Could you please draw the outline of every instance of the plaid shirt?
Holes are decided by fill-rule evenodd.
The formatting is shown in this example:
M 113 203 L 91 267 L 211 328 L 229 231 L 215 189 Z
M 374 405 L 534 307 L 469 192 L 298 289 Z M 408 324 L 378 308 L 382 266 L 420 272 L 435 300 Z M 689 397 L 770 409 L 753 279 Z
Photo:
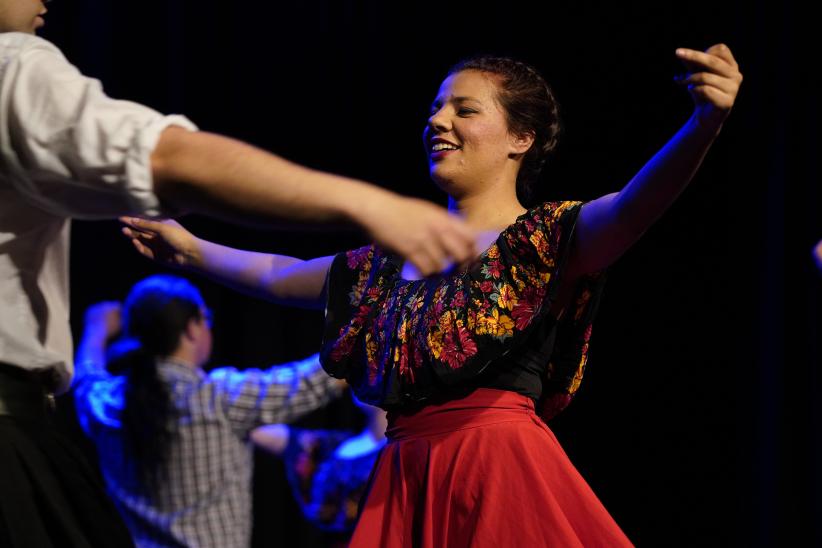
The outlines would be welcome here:
M 78 364 L 75 397 L 80 422 L 97 447 L 102 471 L 110 493 L 122 514 L 139 547 L 179 546 L 228 548 L 249 546 L 251 538 L 253 449 L 248 438 L 249 431 L 264 423 L 288 422 L 325 404 L 341 391 L 337 382 L 322 371 L 316 355 L 303 361 L 263 370 L 255 369 L 239 371 L 233 368 L 219 368 L 208 373 L 168 361 L 157 364 L 160 376 L 170 387 L 179 415 L 170 451 L 166 477 L 156 491 L 147 496 L 139 484 L 135 467 L 123 458 L 123 443 L 119 413 L 123 406 L 125 377 L 110 375 L 91 365 Z

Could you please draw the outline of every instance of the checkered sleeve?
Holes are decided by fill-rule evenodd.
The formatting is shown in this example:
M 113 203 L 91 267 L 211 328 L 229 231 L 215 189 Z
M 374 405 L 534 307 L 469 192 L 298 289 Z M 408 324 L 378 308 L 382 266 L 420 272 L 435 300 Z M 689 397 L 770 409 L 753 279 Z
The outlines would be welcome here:
M 262 424 L 290 422 L 324 405 L 341 394 L 342 388 L 339 381 L 328 376 L 319 365 L 319 358 L 316 354 L 304 360 L 275 366 L 265 370 L 255 369 L 240 370 L 230 367 L 220 368 L 211 372 L 209 377 L 217 386 L 221 407 L 232 427 L 243 435 L 252 429 Z

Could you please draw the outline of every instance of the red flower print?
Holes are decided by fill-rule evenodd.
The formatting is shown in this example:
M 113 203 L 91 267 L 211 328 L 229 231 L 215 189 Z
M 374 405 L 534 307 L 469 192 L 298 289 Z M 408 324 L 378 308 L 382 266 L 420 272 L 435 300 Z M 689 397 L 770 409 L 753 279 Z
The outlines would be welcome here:
M 336 341 L 330 354 L 331 359 L 335 361 L 339 361 L 350 354 L 354 344 L 356 333 L 352 333 L 352 327 L 342 328 L 346 333 Z M 359 332 L 359 329 L 355 330 Z
M 462 367 L 466 360 L 475 354 L 477 350 L 476 345 L 469 332 L 463 326 L 446 333 L 441 355 L 442 360 L 450 367 L 454 369 Z
M 368 289 L 367 293 L 368 299 L 369 301 L 373 302 L 377 300 L 381 292 L 379 287 L 375 286 Z
M 488 266 L 488 272 L 491 276 L 495 278 L 499 278 L 503 271 L 503 268 L 501 262 L 497 260 L 493 260 Z
M 517 329 L 522 330 L 526 328 L 534 317 L 539 312 L 545 293 L 544 288 L 525 287 L 521 298 L 517 303 L 512 312 L 512 316 L 514 320 Z
M 346 262 L 349 269 L 353 270 L 362 267 L 365 271 L 370 270 L 369 260 L 373 249 L 370 245 L 369 246 L 353 250 L 346 253 Z
M 457 291 L 453 298 L 451 305 L 453 309 L 462 309 L 465 305 L 465 295 L 463 291 Z

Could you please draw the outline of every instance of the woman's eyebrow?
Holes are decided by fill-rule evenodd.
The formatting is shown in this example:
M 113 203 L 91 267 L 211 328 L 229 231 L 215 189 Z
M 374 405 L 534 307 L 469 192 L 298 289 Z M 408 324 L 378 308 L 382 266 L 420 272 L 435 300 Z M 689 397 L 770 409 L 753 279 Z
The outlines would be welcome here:
M 469 96 L 454 96 L 447 101 L 461 104 L 467 102 L 471 102 L 482 103 L 479 99 Z M 438 108 L 443 104 L 443 100 L 438 99 L 433 102 L 431 106 Z

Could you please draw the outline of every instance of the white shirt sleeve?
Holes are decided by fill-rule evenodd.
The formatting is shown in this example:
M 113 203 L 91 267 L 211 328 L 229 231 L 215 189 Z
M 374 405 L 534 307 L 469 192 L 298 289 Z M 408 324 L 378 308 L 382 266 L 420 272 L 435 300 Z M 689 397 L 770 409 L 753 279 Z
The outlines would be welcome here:
M 83 76 L 53 44 L 34 36 L 17 33 L 0 33 L 0 162 L 0 175 L 33 205 L 58 215 L 87 218 L 108 218 L 124 214 L 161 215 L 160 202 L 154 193 L 150 157 L 162 131 L 170 125 L 180 126 L 193 131 L 198 129 L 183 116 L 165 116 L 151 109 L 133 102 L 112 99 L 105 94 L 99 81 Z

